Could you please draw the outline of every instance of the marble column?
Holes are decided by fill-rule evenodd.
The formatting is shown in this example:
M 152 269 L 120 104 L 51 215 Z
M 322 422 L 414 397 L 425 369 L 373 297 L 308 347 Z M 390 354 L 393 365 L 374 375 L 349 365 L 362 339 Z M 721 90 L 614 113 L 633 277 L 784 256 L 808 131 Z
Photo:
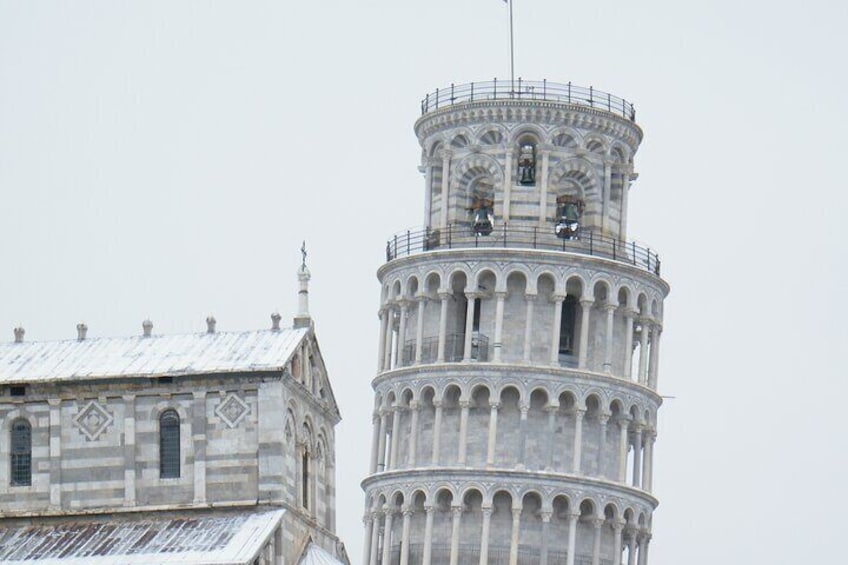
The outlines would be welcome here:
M 578 366 L 581 370 L 587 368 L 588 356 L 588 343 L 590 319 L 591 308 L 594 301 L 589 298 L 584 298 L 580 300 L 581 310 L 581 317 L 580 340 L 578 355 Z
M 423 352 L 424 317 L 427 297 L 420 293 L 417 298 L 418 302 L 418 310 L 416 322 L 417 323 L 416 334 L 415 359 L 414 360 L 415 364 L 421 364 L 422 360 Z
M 373 430 L 370 474 L 373 474 L 377 471 L 380 435 L 380 419 L 379 412 L 375 411 L 372 416 L 372 426 Z
M 387 425 L 387 410 L 380 410 L 380 428 L 378 446 L 378 454 L 377 471 L 381 472 L 385 471 L 386 463 L 386 447 Z
M 363 518 L 363 523 L 365 527 L 365 542 L 363 546 L 363 556 L 362 563 L 364 564 L 372 562 L 370 558 L 371 553 L 372 535 L 374 526 L 373 521 L 373 517 L 369 514 Z
M 479 565 L 488 565 L 488 556 L 490 532 L 491 518 L 493 511 L 492 506 L 482 506 L 481 510 L 482 512 L 482 526 L 481 541 Z
M 405 366 L 409 364 L 411 360 L 408 359 L 404 361 L 403 356 L 406 343 L 406 332 L 407 328 L 409 303 L 406 299 L 399 300 L 400 312 L 400 316 L 397 339 L 396 340 L 396 351 L 395 356 L 396 362 L 396 366 Z
M 441 301 L 440 310 L 440 319 L 437 354 L 437 362 L 441 363 L 445 361 L 445 348 L 447 328 L 447 323 L 448 301 L 453 295 L 449 292 L 439 292 L 439 297 Z
M 393 350 L 392 345 L 394 329 L 394 313 L 391 308 L 387 308 L 387 323 L 384 338 L 384 345 L 383 349 L 384 353 L 383 364 L 383 370 L 386 371 L 392 369 L 391 359 Z M 305 365 L 307 362 L 305 359 L 304 361 Z
M 441 154 L 442 160 L 441 202 L 440 219 L 440 227 L 444 228 L 448 226 L 449 193 L 451 154 L 450 150 L 442 150 Z
M 638 384 L 647 384 L 648 349 L 648 340 L 650 329 L 650 323 L 648 319 L 643 317 L 641 320 L 640 346 Z
M 613 337 L 614 331 L 614 316 L 617 305 L 613 303 L 607 303 L 604 307 L 607 314 L 606 321 L 605 351 L 603 368 L 605 373 L 612 374 Z
M 493 362 L 501 362 L 502 356 L 502 340 L 504 316 L 504 305 L 506 294 L 505 292 L 495 292 L 496 300 L 495 329 L 493 348 Z
M 475 314 L 476 300 L 479 296 L 477 293 L 465 291 L 466 303 L 466 316 L 464 342 L 464 347 L 463 362 L 469 362 L 472 360 L 473 332 L 473 323 Z
M 574 409 L 575 429 L 573 451 L 573 456 L 572 469 L 573 473 L 578 475 L 581 474 L 582 450 L 582 426 L 586 410 L 578 407 Z
M 382 558 L 381 563 L 386 564 L 391 563 L 391 553 L 392 529 L 394 509 L 392 506 L 386 505 L 384 512 L 385 517 Z
M 579 512 L 573 512 L 568 515 L 568 544 L 566 565 L 575 565 L 576 543 L 576 530 L 577 522 L 580 516 Z
M 618 423 L 620 430 L 619 441 L 619 458 L 618 481 L 622 483 L 626 483 L 626 472 L 628 448 L 628 436 L 629 420 L 625 418 L 619 418 Z
M 470 402 L 467 400 L 460 400 L 459 403 L 461 411 L 460 418 L 458 460 L 458 464 L 462 466 L 466 464 L 468 425 L 468 421 Z
M 487 460 L 487 467 L 493 467 L 496 451 L 496 440 L 497 432 L 498 410 L 500 406 L 500 402 L 490 402 L 490 415 L 488 431 Z
M 520 520 L 522 509 L 520 506 L 518 508 L 512 507 L 512 522 L 511 537 L 509 561 L 509 565 L 518 565 L 519 540 L 520 526 Z
M 401 406 L 392 406 L 392 423 L 389 462 L 386 470 L 395 469 L 398 465 L 398 443 L 400 435 L 400 428 Z
M 647 565 L 648 561 L 648 549 L 651 536 L 649 533 L 643 533 L 639 538 L 638 565 Z
M 443 402 L 439 399 L 434 399 L 433 402 L 435 409 L 432 450 L 431 465 L 434 466 L 438 466 L 440 457 L 440 438 L 441 432 L 442 410 Z
M 380 330 L 378 342 L 378 371 L 384 370 L 385 341 L 386 329 L 388 325 L 388 311 L 386 307 L 381 307 L 378 314 L 380 321 Z
M 459 559 L 459 545 L 460 529 L 462 513 L 462 505 L 451 507 L 452 517 L 451 542 L 450 553 L 450 565 L 458 565 Z
M 634 458 L 632 482 L 632 486 L 639 488 L 641 488 L 641 471 L 642 449 L 642 436 L 643 426 L 637 423 L 634 428 L 633 434 L 634 438 L 633 447 L 634 445 Z
M 545 227 L 547 218 L 547 203 L 548 181 L 548 174 L 550 154 L 550 150 L 541 150 L 541 173 L 539 211 L 539 227 Z
M 565 298 L 565 295 L 554 294 L 552 298 L 554 305 L 554 319 L 552 331 L 551 357 L 550 360 L 551 365 L 555 366 L 559 366 L 559 349 L 562 313 L 562 304 Z
M 614 534 L 613 543 L 613 565 L 621 565 L 622 551 L 622 534 L 624 526 L 624 522 L 620 520 L 615 520 L 612 524 Z
M 402 529 L 401 546 L 400 565 L 409 565 L 409 546 L 411 523 L 411 518 L 413 511 L 409 504 L 402 507 L 403 518 Z
M 623 374 L 625 379 L 632 380 L 632 363 L 633 347 L 634 323 L 635 311 L 629 308 L 624 310 L 625 326 L 624 355 L 624 369 Z
M 368 563 L 371 565 L 377 565 L 379 542 L 379 536 L 381 528 L 381 523 L 382 513 L 375 510 L 372 514 L 374 523 L 371 532 L 370 553 L 370 557 Z
M 636 554 L 637 544 L 635 528 L 634 528 L 629 532 L 628 539 L 628 560 L 627 565 L 636 565 Z
M 543 510 L 540 512 L 542 521 L 542 544 L 540 550 L 540 565 L 548 565 L 548 556 L 550 532 L 550 523 L 552 515 L 552 511 L 548 510 Z
M 532 333 L 534 309 L 536 294 L 525 294 L 526 307 L 525 324 L 525 329 L 523 349 L 523 361 L 526 363 L 530 363 L 532 354 Z
M 411 421 L 411 427 L 408 445 L 408 467 L 414 467 L 416 463 L 417 440 L 419 423 L 419 402 L 415 400 L 410 401 Z
M 644 437 L 643 475 L 642 480 L 643 489 L 648 492 L 652 491 L 653 450 L 656 437 L 656 431 L 649 429 L 645 429 Z
M 605 521 L 603 517 L 595 517 L 592 522 L 594 529 L 592 560 L 592 565 L 600 565 L 601 539 L 602 527 Z
M 434 514 L 437 509 L 431 505 L 425 505 L 426 519 L 425 524 L 424 541 L 422 565 L 431 565 L 432 543 L 432 535 Z
M 519 432 L 519 439 L 517 468 L 522 469 L 526 468 L 525 461 L 526 463 L 526 447 L 527 427 L 527 423 L 529 408 L 529 404 L 523 403 L 519 406 L 520 411 Z
M 600 436 L 599 443 L 599 447 L 597 455 L 597 475 L 600 477 L 605 477 L 604 467 L 606 463 L 605 458 L 609 417 L 610 419 L 610 414 L 605 412 L 599 413 Z
M 653 326 L 651 338 L 650 358 L 649 362 L 648 381 L 648 386 L 653 389 L 657 389 L 659 353 L 660 339 L 662 331 L 662 326 L 657 323 Z
M 559 407 L 558 401 L 557 402 L 549 403 L 545 408 L 548 413 L 548 427 L 547 450 L 547 457 L 546 470 L 552 471 L 554 467 L 554 461 L 553 463 L 555 444 L 554 438 L 556 427 L 556 417 Z

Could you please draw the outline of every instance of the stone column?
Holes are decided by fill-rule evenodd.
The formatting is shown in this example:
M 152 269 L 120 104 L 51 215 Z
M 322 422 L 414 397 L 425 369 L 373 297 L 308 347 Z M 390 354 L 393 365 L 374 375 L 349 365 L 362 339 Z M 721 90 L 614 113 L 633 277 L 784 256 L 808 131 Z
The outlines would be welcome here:
M 636 550 L 637 544 L 635 528 L 634 528 L 629 532 L 628 539 L 628 561 L 627 565 L 636 565 Z
M 525 330 L 523 350 L 523 360 L 526 364 L 531 362 L 532 348 L 532 333 L 534 309 L 536 294 L 525 294 L 526 307 L 525 326 Z
M 640 344 L 639 367 L 638 382 L 641 384 L 647 384 L 647 379 L 648 353 L 647 351 L 650 323 L 647 318 L 641 318 L 641 325 Z
M 365 542 L 363 546 L 363 555 L 362 564 L 371 563 L 370 554 L 371 556 L 372 536 L 374 527 L 373 523 L 373 519 L 370 514 L 366 514 L 363 518 L 363 523 L 365 527 Z
M 602 411 L 599 415 L 600 433 L 599 448 L 597 456 L 597 475 L 600 477 L 605 477 L 604 468 L 606 462 L 605 459 L 608 425 L 610 414 Z
M 408 505 L 402 506 L 403 519 L 401 545 L 400 565 L 409 565 L 409 543 L 411 523 L 411 516 L 413 512 L 412 508 Z
M 552 331 L 551 357 L 550 361 L 552 366 L 559 366 L 559 348 L 562 313 L 562 304 L 565 298 L 564 295 L 555 294 L 551 297 L 554 303 L 554 321 Z
M 470 402 L 467 400 L 460 400 L 459 402 L 461 410 L 460 419 L 459 439 L 458 460 L 458 465 L 465 465 L 466 461 L 467 445 L 467 433 L 469 410 Z
M 391 545 L 393 517 L 394 508 L 388 505 L 386 505 L 384 513 L 385 517 L 383 540 L 383 550 L 381 563 L 386 564 L 391 563 Z
M 371 534 L 369 565 L 377 565 L 378 552 L 379 546 L 379 535 L 381 528 L 381 512 L 375 510 L 372 514 L 374 523 L 373 524 Z
M 540 227 L 545 227 L 546 222 L 547 208 L 548 178 L 550 151 L 551 150 L 545 149 L 540 151 L 541 155 L 541 172 L 539 214 L 539 223 Z
M 622 533 L 624 525 L 624 522 L 620 520 L 613 521 L 612 527 L 614 532 L 613 549 L 613 565 L 621 565 L 622 551 Z
M 511 539 L 509 561 L 509 565 L 518 565 L 519 538 L 520 526 L 520 519 L 522 511 L 521 504 L 520 502 L 518 508 L 512 507 L 512 520 Z
M 448 224 L 449 194 L 450 173 L 451 153 L 449 150 L 442 150 L 441 154 L 442 162 L 441 206 L 442 206 L 440 213 L 440 227 L 445 228 Z
M 416 463 L 417 439 L 419 423 L 419 402 L 415 400 L 410 401 L 411 421 L 411 428 L 408 446 L 409 451 L 408 456 L 408 467 L 414 467 Z
M 547 461 L 546 470 L 550 471 L 553 470 L 554 465 L 553 460 L 555 443 L 554 440 L 554 436 L 556 428 L 556 415 L 560 405 L 558 403 L 549 403 L 545 408 L 548 413 L 548 428 L 547 451 Z
M 580 516 L 580 512 L 571 512 L 568 516 L 568 525 L 569 527 L 568 534 L 567 556 L 566 565 L 575 565 L 576 543 L 576 530 L 577 522 Z
M 380 414 L 380 428 L 378 446 L 378 452 L 377 471 L 381 472 L 385 471 L 386 463 L 385 457 L 386 453 L 387 418 L 387 411 L 381 409 Z
M 476 303 L 476 299 L 480 296 L 476 293 L 472 292 L 465 292 L 466 302 L 466 316 L 464 342 L 464 347 L 463 362 L 470 362 L 472 359 L 472 347 L 473 325 Z
M 479 565 L 488 565 L 488 557 L 491 517 L 493 510 L 492 506 L 482 506 L 481 510 L 482 512 L 482 529 Z
M 639 488 L 641 487 L 641 470 L 642 448 L 642 436 L 643 426 L 637 423 L 634 427 L 633 436 L 634 434 L 634 460 L 633 469 L 632 486 Z
M 432 541 L 432 536 L 434 513 L 436 509 L 433 505 L 425 505 L 426 519 L 425 524 L 424 541 L 422 565 L 431 565 Z
M 602 200 L 603 209 L 602 212 L 602 224 L 601 226 L 603 235 L 607 235 L 609 227 L 609 220 L 611 196 L 611 173 L 612 161 L 604 159 L 604 180 Z
M 506 294 L 506 292 L 495 292 L 496 300 L 495 331 L 493 347 L 493 362 L 501 362 L 502 356 L 502 340 L 504 316 L 504 305 Z
M 645 532 L 640 536 L 639 541 L 639 546 L 638 565 L 647 565 L 648 561 L 648 549 L 651 536 L 649 533 Z
M 49 505 L 51 510 L 59 510 L 61 506 L 61 488 L 62 484 L 61 473 L 61 461 L 62 457 L 61 446 L 61 398 L 49 398 L 47 402 L 49 406 L 49 454 L 50 458 L 49 465 Z M 134 503 L 135 495 L 134 447 L 134 429 L 132 437 L 133 465 L 132 469 L 133 473 L 131 478 L 129 477 L 128 450 L 125 446 L 124 453 L 124 464 L 125 472 L 124 477 L 125 489 L 124 504 L 127 505 L 130 495 Z M 125 434 L 127 418 L 125 418 Z M 134 428 L 134 418 L 131 425 Z M 129 434 L 126 442 L 130 441 Z M 132 490 L 128 489 L 132 485 Z
M 384 347 L 383 370 L 390 370 L 392 367 L 391 361 L 392 353 L 392 341 L 394 329 L 394 317 L 392 309 L 389 307 L 387 310 L 387 319 L 386 332 L 384 337 L 385 341 Z
M 387 470 L 396 468 L 398 465 L 398 446 L 400 422 L 401 411 L 401 407 L 397 406 L 393 406 L 392 409 L 393 414 L 392 417 L 392 421 L 391 438 L 389 462 Z
M 388 323 L 388 311 L 386 307 L 381 307 L 378 314 L 381 322 L 378 343 L 378 371 L 382 371 L 385 367 L 384 363 L 385 351 L 385 339 Z
M 619 459 L 619 464 L 618 481 L 622 483 L 626 483 L 626 469 L 628 446 L 628 435 L 629 421 L 625 418 L 619 418 L 618 423 L 620 428 Z
M 653 448 L 656 437 L 655 431 L 650 429 L 645 429 L 645 439 L 643 465 L 643 475 L 642 480 L 643 490 L 650 492 L 652 491 L 652 479 L 653 457 Z
M 582 442 L 582 426 L 584 417 L 586 410 L 576 406 L 574 410 L 575 426 L 575 430 L 573 452 L 573 458 L 572 467 L 573 473 L 578 475 L 581 474 Z
M 424 312 L 425 314 L 426 301 L 427 299 L 425 295 L 419 293 L 418 300 L 418 307 L 416 335 L 415 358 L 415 364 L 421 364 L 422 360 L 423 350 Z
M 635 312 L 630 308 L 624 310 L 625 323 L 624 360 L 624 369 L 623 374 L 626 379 L 632 380 L 632 366 L 633 344 L 633 336 Z
M 432 456 L 431 465 L 436 467 L 439 463 L 440 453 L 440 437 L 442 414 L 442 400 L 438 399 L 434 399 L 433 402 L 435 409 L 433 433 Z
M 512 150 L 508 149 L 505 154 L 504 184 L 503 191 L 504 196 L 502 216 L 504 224 L 508 224 L 510 220 L 511 206 L 511 192 L 513 181 Z
M 600 565 L 601 539 L 602 527 L 605 521 L 603 517 L 597 517 L 593 519 L 594 533 L 592 561 L 592 565 Z
M 379 412 L 375 411 L 372 416 L 372 425 L 373 429 L 370 474 L 376 473 L 378 464 L 379 456 L 380 428 L 380 419 Z
M 445 347 L 447 328 L 447 319 L 448 301 L 452 295 L 450 292 L 439 292 L 439 297 L 441 301 L 439 335 L 438 339 L 437 362 L 441 363 L 445 361 Z
M 549 538 L 550 522 L 552 515 L 552 511 L 548 510 L 543 510 L 540 512 L 542 520 L 542 545 L 540 551 L 540 565 L 547 565 L 548 563 Z
M 487 458 L 487 467 L 492 467 L 494 462 L 496 447 L 497 424 L 498 416 L 498 410 L 500 406 L 500 403 L 496 401 L 490 401 L 490 417 L 488 431 Z
M 627 222 L 628 206 L 629 192 L 632 170 L 632 165 L 626 169 L 622 169 L 622 199 L 620 219 L 620 229 L 619 238 L 622 240 L 626 240 L 627 230 Z
M 519 406 L 520 411 L 519 434 L 518 457 L 517 468 L 522 469 L 526 468 L 525 462 L 526 460 L 526 445 L 527 425 L 527 421 L 529 409 L 529 404 L 523 403 Z
M 403 353 L 405 348 L 406 338 L 406 329 L 408 318 L 408 312 L 409 302 L 405 300 L 401 300 L 399 303 L 400 307 L 400 316 L 398 334 L 396 342 L 396 350 L 395 357 L 397 366 L 405 366 L 403 358 Z
M 123 398 L 125 415 L 124 416 L 124 461 L 125 467 L 124 475 L 125 481 L 124 506 L 134 506 L 136 503 L 136 446 L 135 395 L 124 395 Z M 51 419 L 52 417 L 52 404 L 51 406 Z
M 458 505 L 451 508 L 452 516 L 451 544 L 450 551 L 450 565 L 458 565 L 459 559 L 459 544 L 460 528 L 462 512 L 462 505 Z
M 432 160 L 425 156 L 422 160 L 422 164 L 418 171 L 425 173 L 425 201 L 424 226 L 432 226 L 432 217 L 433 180 L 433 167 Z
M 583 298 L 580 300 L 581 310 L 581 317 L 580 340 L 578 356 L 578 368 L 585 369 L 587 365 L 589 327 L 591 308 L 594 301 L 589 298 Z
M 614 330 L 614 316 L 617 305 L 609 302 L 604 306 L 607 316 L 604 363 L 603 366 L 604 372 L 608 374 L 612 373 L 613 336 Z
M 659 323 L 655 323 L 653 327 L 651 338 L 651 345 L 648 376 L 648 386 L 653 389 L 657 388 L 660 337 L 662 332 L 662 327 Z

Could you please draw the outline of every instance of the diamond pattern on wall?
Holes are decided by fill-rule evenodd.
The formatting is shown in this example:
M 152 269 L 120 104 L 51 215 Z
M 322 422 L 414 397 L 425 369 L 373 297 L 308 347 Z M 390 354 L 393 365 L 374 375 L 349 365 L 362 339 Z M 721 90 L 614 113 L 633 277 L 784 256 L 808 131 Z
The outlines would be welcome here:
M 80 411 L 74 419 L 74 423 L 86 437 L 89 440 L 97 440 L 113 422 L 113 416 L 99 402 L 92 400 Z
M 229 393 L 220 404 L 216 407 L 215 412 L 227 425 L 230 428 L 236 428 L 239 424 L 250 411 L 249 407 L 236 393 Z

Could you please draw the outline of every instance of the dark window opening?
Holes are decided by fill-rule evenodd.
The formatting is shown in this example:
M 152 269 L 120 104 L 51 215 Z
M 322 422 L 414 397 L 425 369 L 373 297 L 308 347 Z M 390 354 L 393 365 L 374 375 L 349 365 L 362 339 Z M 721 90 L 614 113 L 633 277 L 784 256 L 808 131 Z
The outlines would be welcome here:
M 31 486 L 32 454 L 31 426 L 27 420 L 19 419 L 13 422 L 11 429 L 11 456 L 10 460 L 11 468 L 11 485 L 16 486 Z
M 304 450 L 302 457 L 302 492 L 303 508 L 309 509 L 309 462 L 309 456 L 308 452 Z
M 481 298 L 474 298 L 474 312 L 472 330 L 474 332 L 480 332 L 481 308 Z
M 559 349 L 559 354 L 573 354 L 574 350 L 574 341 L 577 307 L 577 298 L 572 295 L 568 295 L 563 302 L 562 308 L 560 328 Z
M 26 395 L 26 387 L 22 385 L 10 386 L 10 396 L 16 396 L 18 397 Z
M 159 419 L 160 427 L 160 478 L 180 478 L 180 420 L 176 411 L 171 409 L 163 412 Z
M 173 383 L 173 376 L 161 376 L 163 377 L 159 377 L 156 379 L 157 383 L 162 384 L 169 384 Z

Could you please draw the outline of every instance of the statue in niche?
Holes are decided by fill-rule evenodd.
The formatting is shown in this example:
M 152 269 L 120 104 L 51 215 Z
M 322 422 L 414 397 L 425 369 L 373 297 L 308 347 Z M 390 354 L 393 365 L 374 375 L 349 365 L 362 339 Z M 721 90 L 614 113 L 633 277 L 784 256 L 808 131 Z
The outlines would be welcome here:
M 518 162 L 518 172 L 519 184 L 524 185 L 535 185 L 535 170 L 536 164 L 535 153 L 535 149 L 533 145 L 524 143 L 520 147 Z
M 571 196 L 562 196 L 557 199 L 557 215 L 555 227 L 555 235 L 561 239 L 570 240 L 579 238 L 580 220 L 585 204 L 581 199 Z
M 493 230 L 493 206 L 494 202 L 490 199 L 483 197 L 476 197 L 472 206 L 469 211 L 473 213 L 472 231 L 477 236 L 487 236 L 491 234 Z

